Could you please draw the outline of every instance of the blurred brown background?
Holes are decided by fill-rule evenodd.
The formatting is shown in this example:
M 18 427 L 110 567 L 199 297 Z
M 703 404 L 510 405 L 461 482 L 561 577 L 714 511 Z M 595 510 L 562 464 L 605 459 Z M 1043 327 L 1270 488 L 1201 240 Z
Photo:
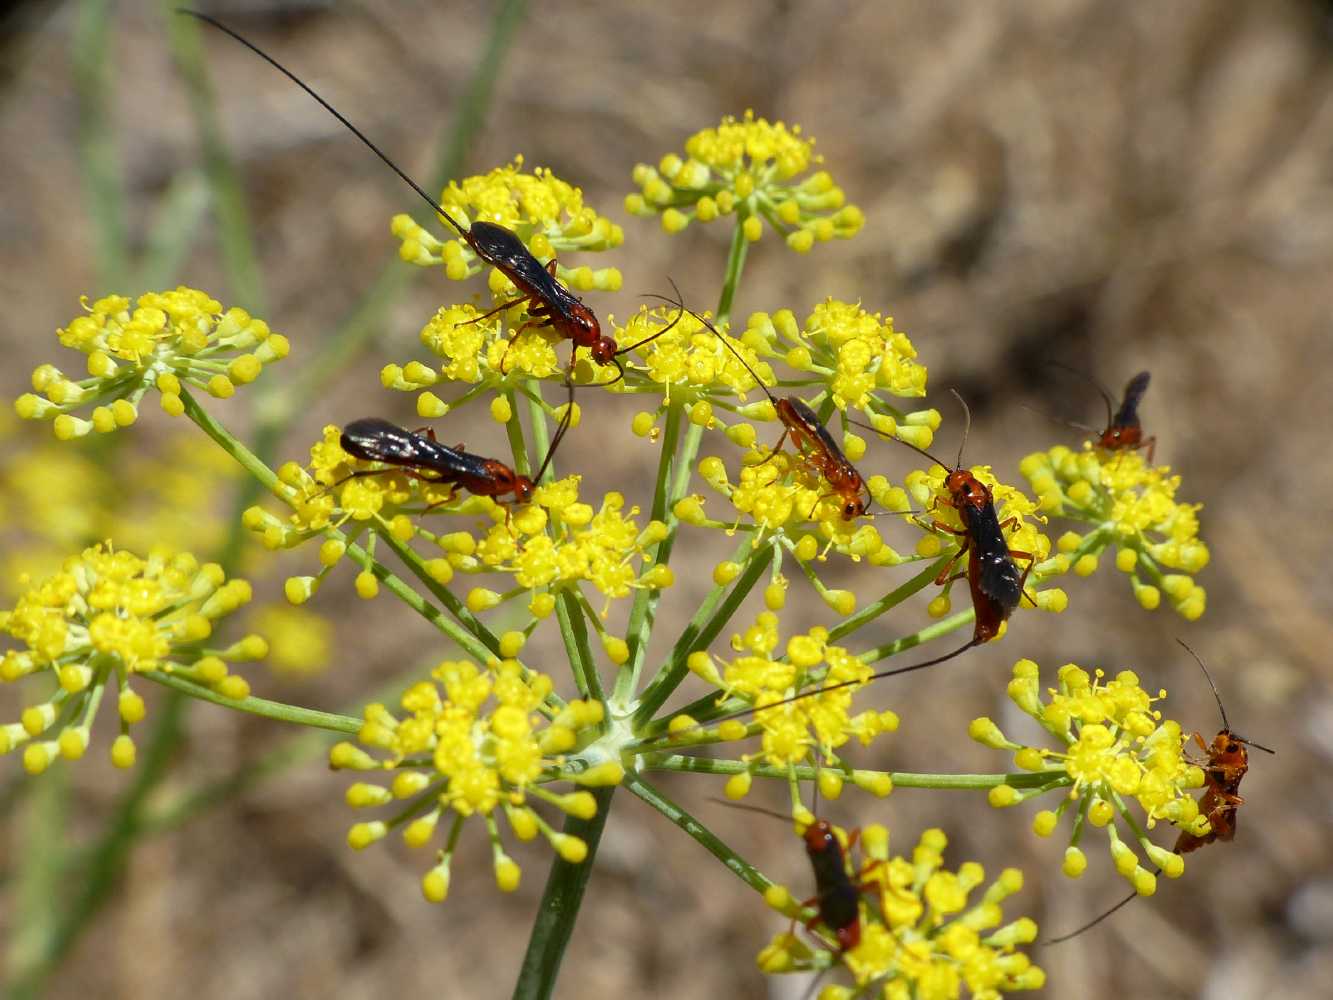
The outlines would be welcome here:
M 1117 572 L 1071 582 L 1068 614 L 1020 614 L 1005 641 L 882 693 L 905 724 L 869 761 L 898 770 L 996 771 L 1007 762 L 965 740 L 966 720 L 983 713 L 1004 719 L 1003 688 L 1014 658 L 1134 670 L 1172 692 L 1168 713 L 1211 735 L 1218 726 L 1210 692 L 1171 638 L 1185 637 L 1211 665 L 1237 730 L 1280 751 L 1254 760 L 1236 840 L 1191 856 L 1185 877 L 1075 942 L 1036 954 L 1049 975 L 1048 996 L 1326 997 L 1333 972 L 1331 627 L 1330 268 L 1333 263 L 1333 28 L 1328 7 L 1313 0 L 900 2 L 889 3 L 534 3 L 499 78 L 494 104 L 464 170 L 480 173 L 520 153 L 582 187 L 589 202 L 626 226 L 625 247 L 581 262 L 622 268 L 626 292 L 591 301 L 622 316 L 669 275 L 700 305 L 716 301 L 728 232 L 718 224 L 671 238 L 621 208 L 633 165 L 679 149 L 688 134 L 744 110 L 803 124 L 868 225 L 856 239 L 795 256 L 769 234 L 752 250 L 736 311 L 808 308 L 830 294 L 891 314 L 920 350 L 951 443 L 958 428 L 942 390 L 955 385 L 974 407 L 969 457 L 1014 482 L 1020 456 L 1070 436 L 1023 406 L 1097 422 L 1095 395 L 1042 362 L 1075 363 L 1116 388 L 1142 367 L 1154 375 L 1142 413 L 1163 460 L 1184 475 L 1183 498 L 1202 500 L 1209 612 L 1198 624 L 1140 610 Z M 542 885 L 546 851 L 517 849 L 525 883 L 512 897 L 495 892 L 482 839 L 469 828 L 446 905 L 427 907 L 416 886 L 426 860 L 388 843 L 355 856 L 345 846 L 344 780 L 314 760 L 135 850 L 118 892 L 48 987 L 51 997 L 507 997 Z M 208 64 L 257 235 L 270 324 L 293 339 L 293 359 L 264 375 L 285 379 L 394 252 L 388 217 L 419 207 L 398 182 L 295 88 L 226 38 L 207 34 Z M 799 997 L 804 986 L 764 981 L 752 956 L 783 923 L 691 841 L 627 795 L 618 797 L 561 980 L 558 996 Z M 53 3 L 9 24 L 0 94 L 0 290 L 7 398 L 24 390 L 31 365 L 60 353 L 50 333 L 77 313 L 80 294 L 100 294 L 75 148 L 76 108 L 69 61 L 76 11 Z M 487 3 L 324 5 L 240 0 L 206 5 L 304 75 L 418 176 L 490 29 Z M 1027 830 L 1032 808 L 994 814 L 981 795 L 900 791 L 881 803 L 850 793 L 826 811 L 847 825 L 883 820 L 906 849 L 924 826 L 941 825 L 951 838 L 949 863 L 1021 864 L 1028 887 L 1008 905 L 1054 933 L 1078 925 L 1124 892 L 1094 836 L 1088 875 L 1075 884 L 1058 874 L 1063 840 L 1038 841 Z M 202 157 L 155 5 L 122 3 L 115 12 L 112 110 L 131 241 L 142 241 L 168 183 Z M 260 694 L 335 709 L 438 655 L 428 629 L 381 600 L 352 606 L 348 571 L 315 610 L 347 610 L 332 671 L 305 687 L 249 672 Z M 281 455 L 301 456 L 321 426 L 372 410 L 409 419 L 411 398 L 378 389 L 379 365 L 423 356 L 414 335 L 444 295 L 464 294 L 427 275 L 389 315 L 377 344 L 287 437 Z M 562 462 L 644 504 L 657 455 L 627 432 L 630 408 L 572 435 Z M 789 832 L 707 804 L 720 780 L 661 782 L 770 874 L 804 891 L 810 869 Z M 274 727 L 199 709 L 167 791 L 227 772 L 276 742 Z M 93 836 L 128 779 L 102 771 L 100 744 L 72 774 L 71 843 Z M 232 302 L 208 231 L 178 277 Z M 33 810 L 22 795 L 5 799 L 0 849 L 10 870 Z M 799 578 L 792 583 L 790 625 L 830 619 Z M 679 616 L 705 588 L 708 562 L 669 595 L 663 606 Z M 502 435 L 477 411 L 467 441 L 499 447 Z M 899 453 L 871 451 L 893 476 L 910 467 Z M 243 427 L 245 395 L 213 411 Z M 865 598 L 883 591 L 865 572 L 846 577 Z M 15 940 L 7 897 L 0 897 L 0 927 Z M 145 439 L 166 418 L 145 414 Z M 918 608 L 895 631 L 920 627 Z

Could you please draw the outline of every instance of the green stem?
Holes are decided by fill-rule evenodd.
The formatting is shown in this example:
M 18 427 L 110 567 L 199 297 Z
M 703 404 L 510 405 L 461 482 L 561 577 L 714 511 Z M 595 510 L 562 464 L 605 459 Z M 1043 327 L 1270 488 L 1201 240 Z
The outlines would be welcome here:
M 934 639 L 953 632 L 974 621 L 976 612 L 972 607 L 941 620 L 912 634 L 866 651 L 859 655 L 864 662 L 871 663 L 885 659 L 905 650 L 916 647 Z
M 644 727 L 688 673 L 687 660 L 692 653 L 707 648 L 717 637 L 771 565 L 771 548 L 766 545 L 750 551 L 754 539 L 748 536 L 737 549 L 733 561 L 743 563 L 742 573 L 734 580 L 728 593 L 728 586 L 715 586 L 685 628 L 667 660 L 644 691 L 632 720 L 633 730 L 642 737 L 654 736 L 656 729 Z
M 631 773 L 622 781 L 625 787 L 644 802 L 655 809 L 721 861 L 725 867 L 755 891 L 762 893 L 775 884 L 728 846 L 689 813 L 677 805 L 658 789 L 640 776 Z
M 605 696 L 588 639 L 587 627 L 578 600 L 570 593 L 562 591 L 556 600 L 556 614 L 561 634 L 576 683 L 583 697 L 605 702 Z
M 640 589 L 635 595 L 629 616 L 626 635 L 629 657 L 618 673 L 612 699 L 618 705 L 627 705 L 633 697 L 646 653 L 654 619 L 655 604 L 652 593 Z M 683 407 L 678 400 L 673 400 L 667 410 L 666 421 L 660 447 L 659 462 L 653 490 L 653 502 L 649 519 L 665 521 L 668 512 L 667 501 L 672 465 L 678 447 L 683 419 Z M 665 539 L 658 547 L 655 557 L 660 560 Z
M 829 633 L 829 641 L 833 642 L 859 629 L 864 625 L 895 607 L 924 588 L 936 578 L 946 564 L 952 560 L 953 554 L 939 557 L 936 562 L 878 600 L 858 611 L 831 629 Z
M 587 854 L 583 862 L 576 865 L 557 857 L 550 872 L 513 994 L 514 1000 L 545 1000 L 553 994 L 562 958 L 572 934 L 615 789 L 611 787 L 591 790 L 596 802 L 596 814 L 588 821 L 568 816 L 562 832 L 581 838 L 587 846 Z
M 164 0 L 161 6 L 174 59 L 182 77 L 202 146 L 205 168 L 217 206 L 216 212 L 225 270 L 236 302 L 256 315 L 264 315 L 262 283 L 243 188 L 222 135 L 212 88 L 205 64 L 200 25 L 194 19 L 178 16 L 176 0 Z
M 194 698 L 273 720 L 351 735 L 358 734 L 363 724 L 363 719 L 315 710 L 250 696 L 242 699 L 227 698 L 204 686 L 163 671 L 146 671 L 140 675 Z
M 719 328 L 729 321 L 735 295 L 745 263 L 749 241 L 745 238 L 743 230 L 743 220 L 738 216 L 733 232 L 722 290 L 717 309 L 716 321 Z
M 106 71 L 113 47 L 110 43 L 111 12 L 114 5 L 106 0 L 83 0 L 76 15 L 72 64 L 77 101 L 80 172 L 97 247 L 98 296 L 123 291 L 127 273 L 127 244 L 122 173 L 112 132 L 109 108 L 112 96 L 111 79 Z
M 809 765 L 781 766 L 748 763 L 744 761 L 671 754 L 667 755 L 645 755 L 641 760 L 642 769 L 648 771 L 699 773 L 728 776 L 748 772 L 757 777 L 785 780 L 793 776 L 798 780 L 811 781 L 817 778 L 817 770 Z M 995 774 L 886 772 L 896 788 L 946 789 L 951 790 L 987 790 L 1002 785 L 1023 789 L 1039 787 L 1052 781 L 1050 774 L 1024 772 Z
M 483 664 L 493 655 L 500 656 L 500 641 L 489 628 L 476 617 L 454 593 L 431 576 L 422 557 L 406 543 L 394 537 L 392 532 L 376 523 L 375 532 L 431 594 L 439 601 L 471 638 L 464 642 L 454 630 L 446 633 Z

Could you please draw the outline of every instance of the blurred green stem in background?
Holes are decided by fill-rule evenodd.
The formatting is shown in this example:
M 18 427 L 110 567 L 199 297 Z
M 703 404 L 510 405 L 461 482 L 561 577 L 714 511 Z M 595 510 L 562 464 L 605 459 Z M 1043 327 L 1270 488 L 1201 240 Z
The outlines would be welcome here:
M 82 854 L 86 861 L 76 873 L 63 871 L 60 838 L 47 835 L 30 838 L 43 849 L 25 855 L 25 883 L 13 920 L 28 931 L 6 957 L 10 997 L 39 997 L 48 978 L 109 898 L 138 835 L 144 830 L 145 803 L 167 772 L 167 763 L 180 742 L 184 697 L 174 692 L 163 703 L 130 787 L 115 805 L 98 839 Z M 125 292 L 131 270 L 124 209 L 125 194 L 107 113 L 113 93 L 106 67 L 111 53 L 112 5 L 105 0 L 82 0 L 71 53 L 79 96 L 80 169 L 96 233 L 99 293 Z M 198 24 L 176 15 L 177 0 L 163 0 L 160 19 L 186 87 L 204 150 L 205 174 L 215 209 L 226 270 L 234 299 L 250 310 L 262 310 L 262 280 L 241 183 L 218 127 L 214 93 L 208 82 Z M 401 266 L 396 250 L 342 325 L 307 354 L 307 362 L 294 386 L 273 387 L 260 400 L 254 452 L 268 462 L 291 419 L 380 331 L 382 317 L 419 271 Z M 442 140 L 426 186 L 439 188 L 460 169 L 472 140 L 484 122 L 507 50 L 526 13 L 527 0 L 505 0 L 495 11 L 487 45 L 456 108 L 453 124 Z M 144 277 L 173 276 L 190 247 L 200 211 L 198 176 L 187 175 L 180 188 L 172 188 L 150 238 Z M 245 534 L 239 516 L 263 487 L 249 477 L 241 482 L 233 508 L 230 534 L 216 558 L 230 571 L 239 556 Z M 60 866 L 64 884 L 80 886 L 77 897 L 63 901 L 54 891 L 28 892 L 42 873 Z M 42 823 L 59 808 L 43 799 L 29 799 L 29 822 Z M 223 787 L 240 789 L 248 783 L 239 779 Z M 213 804 L 223 800 L 211 793 L 201 801 Z M 296 753 L 280 759 L 300 760 Z

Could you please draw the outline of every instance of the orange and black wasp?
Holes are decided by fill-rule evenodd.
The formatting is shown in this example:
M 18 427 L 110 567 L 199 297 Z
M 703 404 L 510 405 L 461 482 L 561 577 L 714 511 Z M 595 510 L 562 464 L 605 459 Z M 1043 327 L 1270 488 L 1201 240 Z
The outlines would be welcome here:
M 1103 430 L 1072 421 L 1060 421 L 1074 428 L 1095 435 L 1097 446 L 1110 451 L 1147 449 L 1147 462 L 1152 463 L 1155 450 L 1156 436 L 1145 438 L 1138 411 L 1150 381 L 1150 373 L 1144 370 L 1132 377 L 1126 385 L 1119 406 L 1115 407 L 1113 396 L 1099 381 L 1081 370 L 1051 361 L 1052 366 L 1068 371 L 1085 379 L 1097 389 L 1105 402 L 1107 423 Z
M 343 429 L 339 443 L 345 452 L 362 460 L 379 462 L 402 469 L 415 478 L 430 483 L 440 483 L 463 488 L 476 495 L 487 496 L 507 507 L 499 498 L 512 493 L 515 503 L 530 503 L 536 483 L 540 482 L 570 424 L 573 410 L 571 384 L 571 398 L 539 469 L 533 477 L 518 473 L 499 459 L 487 458 L 467 452 L 461 444 L 451 447 L 439 443 L 433 430 L 409 431 L 381 418 L 363 418 L 350 422 Z M 361 470 L 346 478 L 378 475 L 386 470 Z
M 871 500 L 864 478 L 847 457 L 814 411 L 802 400 L 795 396 L 777 397 L 770 391 L 744 357 L 710 321 L 692 310 L 681 306 L 712 333 L 738 359 L 773 405 L 784 430 L 765 463 L 777 455 L 788 437 L 792 439 L 803 462 L 828 484 L 830 491 L 826 496 L 837 496 L 840 501 L 840 518 L 849 522 L 866 514 Z M 679 291 L 675 304 L 680 305 Z

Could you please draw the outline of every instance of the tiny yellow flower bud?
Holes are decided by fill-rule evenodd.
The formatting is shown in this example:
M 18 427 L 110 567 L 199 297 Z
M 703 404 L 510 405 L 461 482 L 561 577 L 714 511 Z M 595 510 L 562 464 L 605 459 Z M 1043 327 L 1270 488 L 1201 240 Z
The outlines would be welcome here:
M 311 598 L 318 588 L 318 581 L 315 577 L 307 576 L 288 577 L 284 584 L 284 594 L 288 602 L 294 605 L 302 605 Z
M 1094 826 L 1100 828 L 1105 827 L 1114 817 L 1115 810 L 1111 803 L 1103 799 L 1097 799 L 1090 806 L 1088 812 L 1088 820 Z
M 844 616 L 849 616 L 856 611 L 856 597 L 852 591 L 836 589 L 826 591 L 821 595 L 826 603 L 836 612 Z
M 355 588 L 357 595 L 363 599 L 369 600 L 377 596 L 379 589 L 379 581 L 371 570 L 362 570 L 355 579 Z
M 742 566 L 736 562 L 724 561 L 715 566 L 713 573 L 713 582 L 719 586 L 724 586 L 732 582 L 741 572 Z
M 623 768 L 619 763 L 612 761 L 608 761 L 595 765 L 573 779 L 579 784 L 594 787 L 603 787 L 617 785 L 623 780 L 625 772 Z
M 497 885 L 502 892 L 514 892 L 519 886 L 521 875 L 521 869 L 513 860 L 506 855 L 498 855 L 495 861 L 494 866 Z
M 355 823 L 349 830 L 347 840 L 349 846 L 356 850 L 361 850 L 381 839 L 387 834 L 387 825 L 382 821 Z
M 890 794 L 893 789 L 892 777 L 886 772 L 865 770 L 853 770 L 852 781 L 861 789 L 881 798 Z
M 25 771 L 29 774 L 34 776 L 44 773 L 52 763 L 53 757 L 50 745 L 46 743 L 30 743 L 24 749 L 22 760 Z
M 999 785 L 990 789 L 987 796 L 990 806 L 997 808 L 1004 808 L 1014 805 L 1018 800 L 1018 791 L 1011 786 L 1007 785 Z
M 634 415 L 631 425 L 632 432 L 637 436 L 642 437 L 646 437 L 650 435 L 654 429 L 656 422 L 656 414 L 645 411 L 640 411 Z
M 128 769 L 134 765 L 136 757 L 136 748 L 132 738 L 125 734 L 120 734 L 113 742 L 110 754 L 110 758 L 114 766 L 121 769 Z
M 1047 837 L 1051 835 L 1057 826 L 1059 817 L 1056 812 L 1049 810 L 1041 810 L 1033 817 L 1032 830 L 1038 837 Z
M 448 413 L 449 405 L 431 392 L 427 391 L 421 393 L 417 398 L 416 409 L 418 416 L 423 419 L 432 420 L 441 418 Z
M 492 609 L 500 604 L 503 596 L 492 590 L 478 587 L 469 591 L 466 598 L 466 605 L 471 612 L 478 613 Z
M 541 593 L 533 596 L 528 607 L 530 612 L 535 618 L 544 619 L 548 617 L 554 612 L 556 601 L 554 595 L 547 593 Z
M 346 543 L 340 539 L 326 539 L 319 548 L 319 560 L 322 566 L 329 567 L 334 565 L 344 556 L 346 549 Z
M 844 783 L 842 775 L 835 771 L 825 768 L 818 771 L 818 784 L 821 795 L 828 800 L 835 800 L 840 797 Z
M 498 423 L 503 424 L 507 424 L 513 417 L 513 413 L 512 408 L 507 397 L 503 396 L 497 396 L 491 401 L 490 408 L 490 413 L 493 420 Z
M 752 775 L 748 771 L 735 774 L 729 777 L 724 787 L 724 794 L 728 799 L 737 800 L 744 798 L 748 793 L 752 784 Z
M 1066 847 L 1062 868 L 1063 873 L 1068 877 L 1076 879 L 1082 876 L 1087 867 L 1087 859 L 1082 850 L 1074 846 Z
M 1096 555 L 1092 554 L 1084 554 L 1075 561 L 1073 568 L 1074 573 L 1079 576 L 1086 577 L 1091 575 L 1096 571 L 1098 564 L 1098 559 Z
M 947 615 L 951 609 L 951 600 L 949 596 L 945 594 L 939 594 L 928 603 L 927 610 L 927 614 L 933 618 L 941 618 Z
M 428 872 L 422 879 L 422 889 L 423 895 L 428 902 L 441 903 L 447 898 L 449 887 L 449 867 L 443 863 Z
M 736 741 L 746 737 L 748 729 L 745 723 L 738 719 L 732 719 L 721 722 L 717 728 L 718 737 L 725 741 Z
M 602 645 L 610 661 L 618 666 L 625 664 L 629 658 L 629 648 L 624 639 L 605 634 L 602 638 Z
M 973 720 L 969 725 L 969 737 L 975 741 L 989 747 L 996 749 L 1008 749 L 1011 745 L 997 725 L 987 717 L 980 717 Z
M 587 843 L 576 836 L 558 833 L 550 837 L 550 843 L 565 862 L 572 864 L 581 864 L 587 856 Z

